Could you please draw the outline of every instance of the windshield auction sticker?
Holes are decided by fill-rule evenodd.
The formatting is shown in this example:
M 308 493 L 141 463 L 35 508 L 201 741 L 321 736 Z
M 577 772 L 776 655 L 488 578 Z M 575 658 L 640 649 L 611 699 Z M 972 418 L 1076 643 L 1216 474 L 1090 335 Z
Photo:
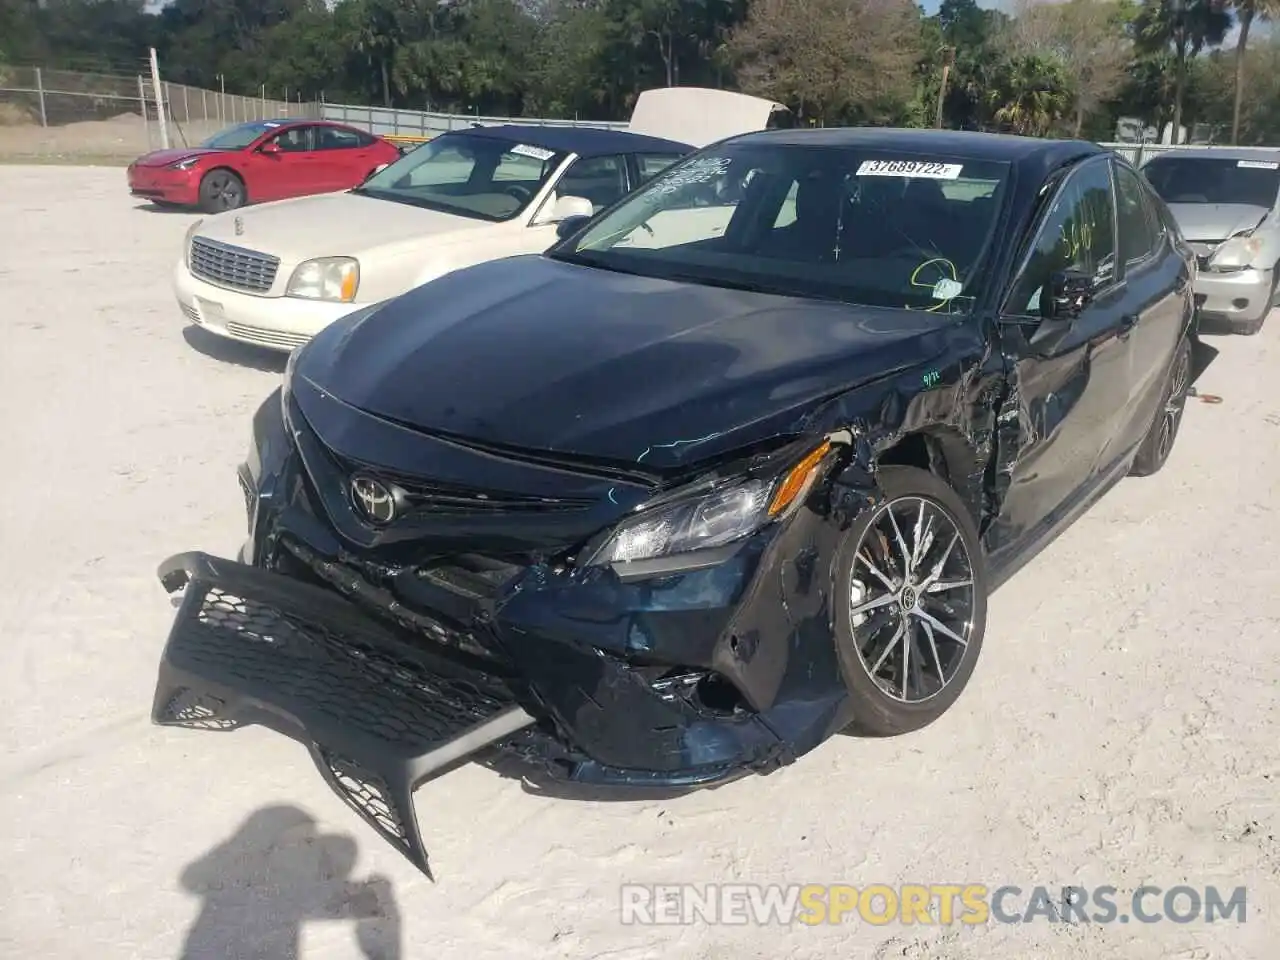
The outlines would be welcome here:
M 963 170 L 963 165 L 901 160 L 866 160 L 861 163 L 856 172 L 856 176 L 908 177 L 947 180 L 956 180 Z
M 518 144 L 509 149 L 511 153 L 536 159 L 544 162 L 554 156 L 554 151 L 548 149 L 522 144 Z

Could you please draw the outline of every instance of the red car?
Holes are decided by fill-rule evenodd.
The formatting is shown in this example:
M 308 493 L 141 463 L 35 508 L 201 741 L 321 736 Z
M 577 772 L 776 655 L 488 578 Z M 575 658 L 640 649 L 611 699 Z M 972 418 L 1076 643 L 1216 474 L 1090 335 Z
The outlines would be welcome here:
M 139 158 L 127 168 L 130 193 L 162 206 L 196 206 L 210 214 L 254 203 L 347 189 L 360 184 L 374 169 L 398 159 L 401 154 L 396 146 L 372 134 L 343 124 L 312 120 L 267 120 L 242 123 L 222 131 L 198 146 L 155 151 Z

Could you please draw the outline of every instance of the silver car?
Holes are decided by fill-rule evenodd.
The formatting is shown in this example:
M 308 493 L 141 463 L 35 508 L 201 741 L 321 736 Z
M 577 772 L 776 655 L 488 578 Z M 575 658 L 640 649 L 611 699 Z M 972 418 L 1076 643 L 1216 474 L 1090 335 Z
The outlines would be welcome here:
M 1141 170 L 1168 207 L 1184 237 L 1196 253 L 1199 269 L 1193 288 L 1204 319 L 1225 323 L 1237 333 L 1254 334 L 1261 328 L 1276 297 L 1280 263 L 1280 213 L 1277 209 L 1277 196 L 1280 185 L 1280 150 L 1215 148 L 1172 151 L 1152 157 Z

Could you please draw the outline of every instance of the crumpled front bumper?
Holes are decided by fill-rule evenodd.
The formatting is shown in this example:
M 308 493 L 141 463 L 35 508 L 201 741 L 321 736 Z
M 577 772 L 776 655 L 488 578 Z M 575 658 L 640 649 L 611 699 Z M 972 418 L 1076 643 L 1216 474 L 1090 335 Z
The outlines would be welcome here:
M 414 812 L 412 790 L 433 775 L 534 723 L 502 679 L 474 670 L 404 640 L 359 613 L 341 596 L 273 573 L 199 553 L 185 553 L 166 560 L 158 572 L 170 593 L 186 587 L 161 660 L 152 713 L 156 724 L 210 730 L 230 730 L 246 724 L 262 724 L 306 745 L 327 783 L 388 842 L 429 875 L 428 857 Z

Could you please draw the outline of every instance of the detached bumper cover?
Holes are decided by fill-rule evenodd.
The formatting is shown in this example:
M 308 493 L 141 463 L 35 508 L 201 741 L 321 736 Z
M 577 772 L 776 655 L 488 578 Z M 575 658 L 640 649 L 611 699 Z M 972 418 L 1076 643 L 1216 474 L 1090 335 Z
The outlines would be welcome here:
M 198 552 L 171 557 L 158 571 L 166 590 L 186 589 L 162 657 L 151 718 L 156 724 L 222 731 L 257 722 L 307 745 L 326 782 L 377 832 L 429 875 L 428 858 L 414 812 L 412 792 L 423 781 L 535 722 L 500 681 L 408 643 L 363 616 L 341 597 L 282 576 Z

